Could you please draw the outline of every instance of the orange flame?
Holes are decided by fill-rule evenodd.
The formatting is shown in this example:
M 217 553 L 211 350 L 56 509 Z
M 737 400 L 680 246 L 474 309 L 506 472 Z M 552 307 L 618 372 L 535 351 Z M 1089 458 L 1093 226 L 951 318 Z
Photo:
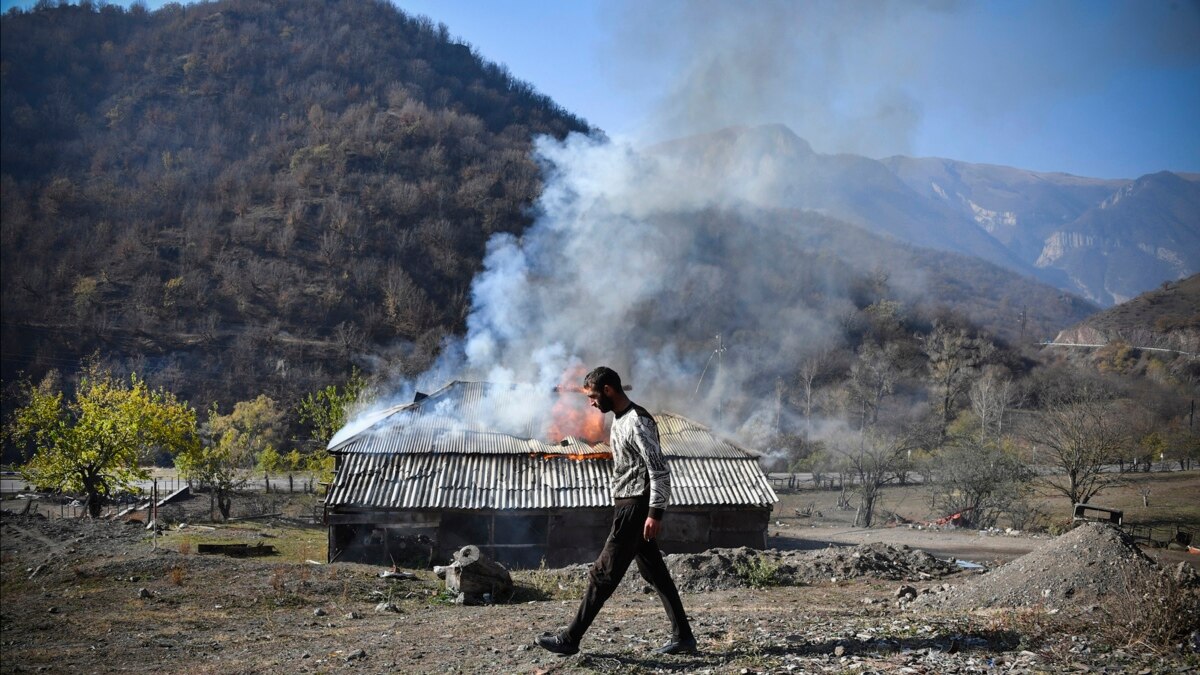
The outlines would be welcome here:
M 534 453 L 533 456 L 543 459 L 551 459 L 564 458 L 576 461 L 597 460 L 612 459 L 612 452 L 580 452 L 578 453 Z
M 557 388 L 558 396 L 551 410 L 551 421 L 546 435 L 551 441 L 556 442 L 567 437 L 574 437 L 592 445 L 605 440 L 606 428 L 604 415 L 591 407 L 579 383 L 587 373 L 582 365 L 578 365 L 565 371 Z M 584 453 L 597 454 L 609 456 L 605 453 Z

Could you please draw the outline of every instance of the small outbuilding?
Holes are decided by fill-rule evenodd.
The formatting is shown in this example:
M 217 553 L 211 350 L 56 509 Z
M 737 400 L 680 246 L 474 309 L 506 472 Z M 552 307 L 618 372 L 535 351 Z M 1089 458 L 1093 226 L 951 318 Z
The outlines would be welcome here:
M 337 468 L 324 505 L 329 561 L 351 561 L 385 565 L 442 562 L 463 545 L 474 544 L 487 556 L 515 569 L 589 562 L 597 555 L 611 524 L 612 503 L 609 486 L 612 469 L 611 451 L 606 443 L 591 444 L 569 437 L 554 445 L 531 437 L 491 431 L 480 422 L 489 390 L 498 384 L 456 381 L 432 394 L 380 414 L 365 429 L 330 446 Z M 771 510 L 777 497 L 757 461 L 757 455 L 677 414 L 657 413 L 662 449 L 672 471 L 673 494 L 659 545 L 667 552 L 693 552 L 715 547 L 764 547 Z

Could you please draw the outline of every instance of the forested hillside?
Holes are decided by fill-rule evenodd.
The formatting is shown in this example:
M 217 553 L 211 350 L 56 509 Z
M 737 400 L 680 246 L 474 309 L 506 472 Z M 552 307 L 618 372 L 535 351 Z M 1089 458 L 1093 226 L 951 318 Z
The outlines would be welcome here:
M 1105 464 L 1200 456 L 1188 406 L 1198 378 L 1192 362 L 1151 353 L 1135 365 L 1118 344 L 1100 369 L 1028 347 L 1097 310 L 1084 300 L 1017 274 L 1009 252 L 966 217 L 920 196 L 881 163 L 851 156 L 820 156 L 784 127 L 736 129 L 643 150 L 613 142 L 425 19 L 410 17 L 383 0 L 218 0 L 150 11 L 88 4 L 11 11 L 0 20 L 0 258 L 5 451 L 35 484 L 86 495 L 94 510 L 146 461 L 171 462 L 210 491 L 219 512 L 250 471 L 303 470 L 328 477 L 333 459 L 322 449 L 359 402 L 389 406 L 426 380 L 542 377 L 545 398 L 573 367 L 602 359 L 630 376 L 640 400 L 702 420 L 764 452 L 764 466 L 851 476 L 859 486 L 859 525 L 871 525 L 880 486 L 916 470 L 945 488 L 938 507 L 951 514 L 978 500 L 979 526 L 1026 514 L 1027 463 L 1051 464 L 1071 480 L 1057 488 L 1069 503 L 1084 501 L 1106 484 Z M 121 466 L 92 467 L 101 443 L 126 454 Z M 540 407 L 525 393 L 497 414 Z M 955 218 L 972 230 L 952 247 Z
M 527 212 L 540 189 L 538 169 L 529 153 L 533 137 L 589 130 L 587 125 L 425 19 L 410 17 L 383 0 L 223 0 L 148 10 L 91 4 L 10 11 L 2 20 L 0 188 L 2 192 L 3 372 L 7 384 L 21 371 L 36 378 L 51 368 L 74 369 L 82 356 L 97 351 L 118 371 L 135 371 L 202 407 L 216 400 L 227 406 L 264 392 L 284 402 L 343 377 L 363 346 L 407 373 L 422 370 L 446 333 L 461 327 L 488 236 L 496 232 L 521 232 L 529 223 Z

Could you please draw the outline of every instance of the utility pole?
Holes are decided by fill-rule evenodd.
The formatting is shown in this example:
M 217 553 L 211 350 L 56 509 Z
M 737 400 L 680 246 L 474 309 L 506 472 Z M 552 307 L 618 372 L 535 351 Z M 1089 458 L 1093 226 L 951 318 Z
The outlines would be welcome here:
M 717 360 L 717 373 L 716 377 L 719 382 L 722 360 L 722 356 L 726 348 L 722 341 L 721 335 L 717 334 L 714 338 L 716 342 L 716 346 L 708 359 L 699 379 L 693 394 L 693 398 L 697 395 L 706 373 L 712 363 L 714 356 Z M 722 403 L 718 393 L 717 408 L 718 425 L 721 421 L 722 415 Z

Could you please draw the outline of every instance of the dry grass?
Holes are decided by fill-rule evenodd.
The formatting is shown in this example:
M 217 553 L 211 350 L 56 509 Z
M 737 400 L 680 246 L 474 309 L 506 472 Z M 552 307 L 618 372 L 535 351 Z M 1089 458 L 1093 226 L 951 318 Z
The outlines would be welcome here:
M 1040 604 L 1032 607 L 1020 608 L 1008 608 L 993 617 L 988 627 L 992 631 L 1006 631 L 1020 636 L 1020 646 L 1025 649 L 1035 650 L 1070 627 L 1070 622 L 1061 615 L 1047 611 L 1046 607 Z
M 1159 528 L 1187 527 L 1200 530 L 1200 501 L 1194 498 L 1200 491 L 1200 471 L 1126 474 L 1119 483 L 1103 491 L 1091 501 L 1097 505 L 1123 510 L 1126 523 Z M 808 485 L 796 492 L 781 492 L 771 518 L 796 519 L 795 509 L 804 509 L 811 505 L 822 514 L 821 522 L 840 523 L 851 526 L 855 511 L 837 509 L 838 490 L 815 490 Z M 923 485 L 888 485 L 883 488 L 879 510 L 897 513 L 908 520 L 927 521 L 947 514 L 931 511 L 928 487 Z M 1048 523 L 1071 522 L 1072 506 L 1063 496 L 1043 493 L 1035 495 L 1031 504 L 1046 514 Z M 1150 489 L 1148 507 L 1143 506 L 1141 491 Z M 999 526 L 1008 526 L 1008 522 L 1002 518 Z
M 275 566 L 272 571 L 271 580 L 271 587 L 277 592 L 281 592 L 285 589 L 287 580 L 290 575 L 290 570 L 283 566 Z
M 1200 591 L 1184 588 L 1165 573 L 1125 578 L 1126 593 L 1110 595 L 1101 602 L 1100 610 L 1105 618 L 1098 627 L 1099 632 L 1110 644 L 1166 654 L 1176 650 L 1179 643 L 1186 641 L 1192 632 L 1200 629 Z
M 1124 511 L 1125 522 L 1151 526 L 1182 525 L 1200 529 L 1200 501 L 1195 498 L 1200 492 L 1200 471 L 1149 473 L 1127 473 L 1117 485 L 1103 491 L 1093 499 L 1092 503 Z M 1060 497 L 1046 502 L 1061 511 L 1067 501 Z M 1144 506 L 1141 492 L 1145 489 L 1149 490 L 1148 500 L 1149 506 Z
M 198 549 L 199 544 L 260 543 L 272 545 L 278 553 L 271 561 L 290 563 L 303 563 L 307 560 L 326 561 L 327 531 L 323 526 L 302 526 L 249 523 L 207 525 L 211 530 L 188 529 L 167 531 L 160 539 L 160 545 L 174 547 L 183 555 Z
M 583 596 L 587 583 L 585 575 L 568 575 L 559 570 L 547 568 L 544 560 L 539 568 L 530 570 L 515 570 L 511 572 L 514 584 L 513 602 L 520 602 L 532 600 L 574 600 Z

